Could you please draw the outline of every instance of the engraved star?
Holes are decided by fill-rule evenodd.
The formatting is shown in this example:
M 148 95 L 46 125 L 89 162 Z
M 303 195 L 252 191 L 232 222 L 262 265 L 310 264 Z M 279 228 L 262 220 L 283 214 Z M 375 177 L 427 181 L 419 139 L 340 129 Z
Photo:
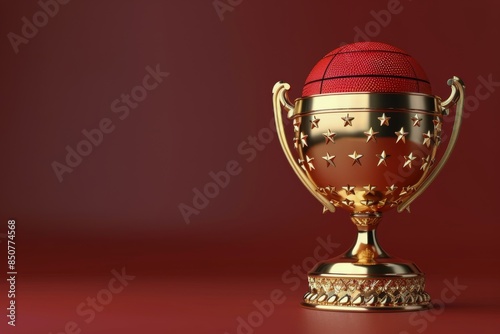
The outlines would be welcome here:
M 298 138 L 293 138 L 294 148 L 297 149 L 298 149 L 300 139 Z
M 317 119 L 316 116 L 315 117 L 314 115 L 312 120 L 310 120 L 311 125 L 311 129 L 317 128 L 319 127 L 318 122 L 319 124 L 320 119 Z
M 354 201 L 347 199 L 346 199 L 341 202 L 341 203 L 350 207 L 354 207 Z
M 385 113 L 383 113 L 382 117 L 378 117 L 378 120 L 380 120 L 380 126 L 387 125 L 385 126 L 389 126 L 389 119 L 390 121 L 391 117 L 386 117 Z
M 403 187 L 400 193 L 400 196 L 402 196 L 410 193 L 414 191 L 413 187 L 409 186 L 405 187 Z
M 336 133 L 331 131 L 329 128 L 328 131 L 329 132 L 323 133 L 323 135 L 325 138 L 325 144 L 328 144 L 330 142 L 335 143 L 334 138 L 336 135 Z
M 337 187 L 328 186 L 324 188 L 325 190 L 326 191 L 330 193 L 332 195 L 337 195 L 336 188 Z
M 413 122 L 413 127 L 417 126 L 419 127 L 422 125 L 420 124 L 423 119 L 418 116 L 418 114 L 415 114 L 411 119 Z
M 363 187 L 366 191 L 364 195 L 370 195 L 368 194 L 375 195 L 374 189 L 375 191 L 376 187 L 377 186 L 373 186 L 370 184 L 368 185 Z
M 354 192 L 355 187 L 348 184 L 347 186 L 343 186 L 342 189 L 345 190 L 347 196 L 348 195 L 353 194 L 354 196 L 355 192 L 355 190 Z
M 301 119 L 299 118 L 295 118 L 293 121 L 294 132 L 299 132 L 301 123 Z
M 385 194 L 388 195 L 395 193 L 393 192 L 399 187 L 395 186 L 395 184 L 390 185 L 392 186 L 387 186 L 386 188 L 387 190 Z
M 441 131 L 442 127 L 442 122 L 439 117 L 436 117 L 435 121 L 434 119 L 433 121 L 435 130 L 437 131 Z
M 314 159 L 315 158 L 310 158 L 307 154 L 306 157 L 306 161 L 308 165 L 308 167 L 310 171 L 314 169 L 315 169 L 315 168 L 312 162 Z
M 367 137 L 366 143 L 367 143 L 373 139 L 376 143 L 376 139 L 375 135 L 376 135 L 380 132 L 374 132 L 372 127 L 370 127 L 369 131 L 364 132 L 364 133 Z
M 376 202 L 372 200 L 362 200 L 359 202 L 363 205 L 368 207 L 374 204 Z
M 298 159 L 298 162 L 301 168 L 305 170 L 303 171 L 307 171 L 305 166 L 304 164 L 304 160 L 300 159 Z
M 316 191 L 323 195 L 327 195 L 327 194 L 324 188 L 320 187 L 317 187 Z
M 354 117 L 350 117 L 348 113 L 345 117 L 341 117 L 341 118 L 344 122 L 344 127 L 348 126 L 346 125 L 352 126 L 352 120 L 356 119 Z
M 410 155 L 406 156 L 404 156 L 405 162 L 403 166 L 404 167 L 410 166 L 408 167 L 411 168 L 412 168 L 412 162 L 416 159 L 415 155 L 414 157 L 412 152 L 411 151 Z
M 336 167 L 335 162 L 334 164 L 334 160 L 336 156 L 334 155 L 330 156 L 328 152 L 327 151 L 326 156 L 321 157 L 326 161 L 327 165 L 327 168 L 331 165 L 335 167 Z
M 425 158 L 421 157 L 422 161 L 422 164 L 420 170 L 426 170 L 430 163 L 430 155 L 429 155 Z
M 396 141 L 397 144 L 400 140 L 402 140 L 404 144 L 405 142 L 405 137 L 408 133 L 409 132 L 405 132 L 403 127 L 401 127 L 400 131 L 394 133 L 398 136 L 398 137 Z
M 358 154 L 355 150 L 353 153 L 353 154 L 348 155 L 349 157 L 353 159 L 353 161 L 352 165 L 355 165 L 356 163 L 360 165 L 361 167 L 361 162 L 360 160 L 362 156 L 363 158 L 363 155 L 362 154 Z
M 307 141 L 308 135 L 305 135 L 302 131 L 300 134 L 300 139 L 302 147 L 307 146 L 308 146 Z
M 377 158 L 379 158 L 380 159 L 377 164 L 378 167 L 382 162 L 386 167 L 387 165 L 386 159 L 390 157 L 391 155 L 386 154 L 385 150 L 380 154 L 376 154 Z
M 430 132 L 430 131 L 430 130 L 426 132 L 428 133 L 422 133 L 424 139 L 423 140 L 423 144 L 427 146 L 428 147 L 430 146 L 432 138 L 432 136 Z

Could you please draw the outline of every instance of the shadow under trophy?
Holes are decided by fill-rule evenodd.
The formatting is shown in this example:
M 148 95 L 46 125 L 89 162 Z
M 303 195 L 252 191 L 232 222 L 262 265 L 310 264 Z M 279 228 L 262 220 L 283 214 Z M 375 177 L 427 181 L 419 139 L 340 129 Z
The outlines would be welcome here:
M 312 195 L 320 201 L 326 211 L 334 212 L 337 207 L 348 210 L 358 231 L 356 242 L 345 254 L 319 263 L 308 273 L 309 291 L 304 295 L 303 306 L 316 309 L 342 311 L 411 311 L 431 308 L 430 297 L 425 291 L 425 277 L 416 265 L 409 261 L 390 256 L 379 245 L 376 238 L 376 229 L 385 211 L 395 208 L 400 212 L 408 208 L 413 201 L 424 192 L 446 163 L 456 142 L 462 118 L 465 85 L 456 76 L 448 81 L 451 91 L 450 97 L 444 101 L 432 94 L 430 84 L 425 73 L 415 60 L 405 52 L 388 44 L 373 42 L 360 42 L 339 47 L 322 58 L 309 74 L 303 89 L 303 95 L 292 104 L 288 97 L 289 83 L 277 82 L 273 89 L 273 102 L 277 129 L 282 148 L 293 170 Z M 436 154 L 441 141 L 442 121 L 455 106 L 455 120 L 449 142 L 440 160 Z M 282 116 L 283 108 L 287 113 L 287 117 L 293 121 L 294 139 L 289 142 L 286 137 Z M 289 145 L 293 146 L 296 154 L 292 154 Z

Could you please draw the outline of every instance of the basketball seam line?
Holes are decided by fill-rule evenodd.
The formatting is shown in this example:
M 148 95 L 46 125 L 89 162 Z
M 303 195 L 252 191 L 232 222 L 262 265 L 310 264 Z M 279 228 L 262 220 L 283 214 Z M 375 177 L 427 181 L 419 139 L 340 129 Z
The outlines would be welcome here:
M 377 74 L 371 75 L 368 74 L 364 75 L 350 75 L 333 77 L 318 79 L 307 82 L 304 86 L 317 82 L 321 81 L 337 79 L 350 78 L 357 78 L 370 77 L 391 78 L 395 78 L 418 81 L 426 83 L 430 85 L 430 82 L 426 80 L 418 78 L 406 77 L 407 76 L 386 75 L 375 75 Z
M 325 76 L 327 71 L 334 59 L 338 53 L 334 55 L 333 55 L 329 62 L 329 63 L 326 67 L 324 72 L 322 76 L 320 88 L 320 93 L 322 93 L 323 83 L 324 79 L 325 81 Z M 343 50 L 347 45 L 344 45 L 339 51 L 339 52 Z M 305 86 L 308 84 L 304 85 Z

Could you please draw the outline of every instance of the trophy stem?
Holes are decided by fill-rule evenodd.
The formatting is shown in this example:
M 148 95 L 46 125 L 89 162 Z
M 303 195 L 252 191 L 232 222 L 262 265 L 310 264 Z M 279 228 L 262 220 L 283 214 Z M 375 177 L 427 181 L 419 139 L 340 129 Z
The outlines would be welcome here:
M 367 264 L 370 263 L 375 263 L 375 259 L 384 258 L 389 258 L 389 256 L 378 244 L 376 236 L 376 229 L 382 217 L 381 213 L 376 212 L 374 213 L 355 213 L 351 214 L 351 219 L 358 229 L 357 239 L 354 245 L 346 252 L 345 257 L 355 259 L 359 263 Z

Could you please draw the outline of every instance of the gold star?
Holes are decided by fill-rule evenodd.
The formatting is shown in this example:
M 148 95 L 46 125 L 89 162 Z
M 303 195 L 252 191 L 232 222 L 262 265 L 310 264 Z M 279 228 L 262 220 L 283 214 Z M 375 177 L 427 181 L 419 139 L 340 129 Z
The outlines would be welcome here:
M 361 164 L 360 160 L 362 156 L 363 158 L 363 155 L 362 154 L 358 154 L 355 150 L 353 153 L 353 154 L 348 155 L 349 157 L 353 159 L 353 161 L 352 165 L 356 164 L 356 163 L 360 165 L 361 167 Z
M 394 133 L 398 136 L 398 137 L 396 141 L 397 144 L 400 140 L 402 140 L 404 144 L 405 142 L 405 137 L 408 133 L 409 132 L 405 132 L 403 127 L 401 127 L 400 131 Z
M 364 195 L 366 196 L 367 195 L 375 195 L 374 189 L 375 191 L 376 187 L 377 186 L 373 186 L 370 184 L 368 185 L 363 187 L 366 191 Z
M 398 187 L 394 184 L 389 187 L 388 185 L 386 188 L 387 190 L 385 194 L 388 195 L 393 194 L 394 192 Z
M 413 127 L 417 126 L 419 127 L 421 126 L 420 123 L 422 120 L 423 119 L 419 117 L 418 114 L 415 114 L 411 119 L 413 122 Z
M 355 187 L 348 184 L 347 186 L 343 186 L 342 189 L 345 190 L 347 196 L 348 195 L 353 194 L 354 196 L 355 192 L 355 190 L 354 192 Z
M 367 137 L 366 143 L 367 143 L 373 139 L 376 142 L 375 134 L 376 135 L 380 132 L 374 132 L 372 127 L 370 127 L 369 131 L 364 132 L 364 133 Z
M 416 159 L 415 155 L 414 157 L 412 152 L 411 151 L 410 155 L 406 156 L 404 156 L 405 162 L 403 167 L 409 166 L 409 168 L 412 168 L 412 162 Z
M 315 190 L 318 192 L 323 195 L 327 195 L 326 190 L 325 192 L 325 188 L 319 187 Z
M 308 135 L 305 135 L 302 131 L 300 134 L 300 139 L 302 147 L 307 146 L 308 146 L 307 141 Z
M 363 205 L 368 207 L 374 204 L 376 202 L 372 200 L 362 200 L 359 202 Z
M 315 168 L 312 162 L 315 159 L 313 158 L 308 157 L 308 155 L 306 155 L 306 161 L 308 165 L 309 171 L 314 170 L 312 169 L 316 169 Z
M 293 121 L 294 132 L 298 132 L 300 129 L 301 122 L 301 118 L 295 118 Z
M 387 125 L 385 126 L 389 126 L 389 119 L 390 121 L 391 117 L 386 117 L 385 113 L 383 113 L 382 117 L 378 117 L 378 120 L 380 120 L 380 126 Z
M 329 192 L 329 194 L 333 195 L 337 195 L 336 188 L 337 187 L 333 187 L 329 185 L 330 186 L 328 186 L 324 188 L 325 190 L 325 191 Z
M 311 124 L 311 129 L 317 128 L 319 127 L 318 122 L 319 124 L 320 119 L 317 119 L 316 116 L 315 117 L 314 115 L 312 120 L 310 120 Z
M 435 121 L 434 119 L 433 121 L 435 130 L 437 131 L 441 131 L 442 129 L 442 122 L 439 117 L 436 117 Z
M 356 119 L 353 117 L 349 117 L 349 115 L 348 113 L 345 117 L 341 117 L 341 118 L 344 122 L 344 127 L 348 126 L 346 125 L 352 126 L 352 120 Z
M 401 193 L 400 191 L 400 196 L 402 196 L 410 193 L 414 191 L 413 187 L 409 186 L 405 187 L 403 187 Z
M 321 157 L 326 161 L 327 165 L 328 168 L 331 165 L 335 167 L 337 166 L 335 165 L 334 160 L 336 156 L 334 155 L 330 156 L 328 152 L 327 151 L 326 156 Z
M 347 199 L 346 199 L 341 202 L 341 203 L 350 207 L 354 207 L 354 201 Z
M 377 158 L 381 159 L 378 162 L 377 166 L 379 166 L 382 162 L 386 167 L 387 165 L 386 159 L 390 157 L 392 155 L 387 155 L 385 151 L 385 150 L 380 154 L 376 154 Z
M 430 132 L 430 131 L 430 130 L 426 132 L 428 133 L 422 133 L 424 139 L 423 140 L 423 144 L 427 146 L 428 147 L 430 146 L 431 142 L 432 136 Z
M 425 158 L 421 157 L 422 161 L 422 164 L 420 170 L 426 170 L 430 163 L 430 157 L 429 155 Z
M 304 160 L 300 159 L 298 159 L 298 162 L 301 168 L 305 170 L 303 171 L 307 171 L 305 166 L 304 164 Z
M 325 144 L 328 144 L 330 142 L 335 143 L 334 138 L 336 135 L 336 133 L 331 131 L 329 128 L 327 133 L 323 133 L 323 135 L 325 138 Z

